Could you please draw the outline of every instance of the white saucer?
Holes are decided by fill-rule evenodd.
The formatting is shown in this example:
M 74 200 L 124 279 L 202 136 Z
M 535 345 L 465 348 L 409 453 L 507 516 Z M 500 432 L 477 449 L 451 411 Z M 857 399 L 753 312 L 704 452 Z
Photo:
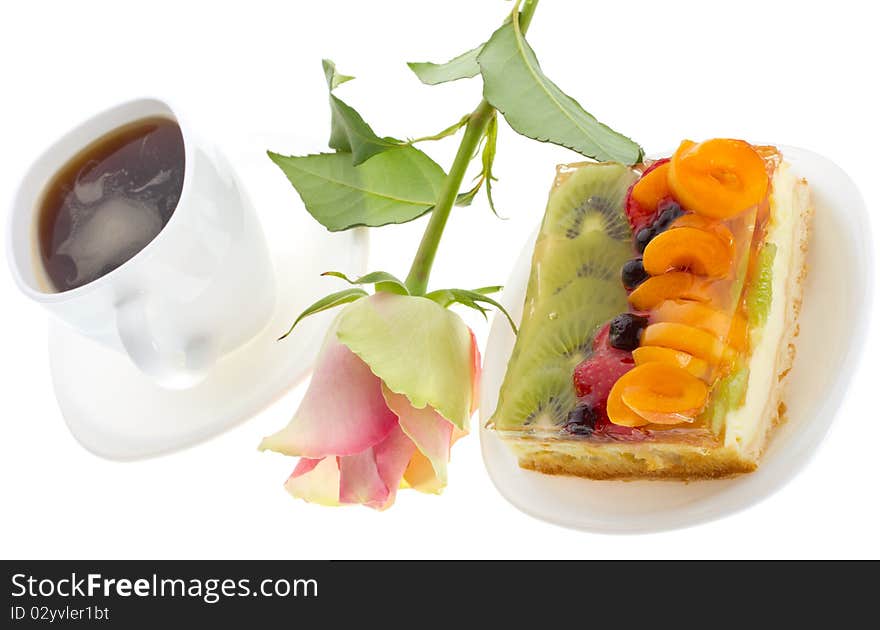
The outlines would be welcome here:
M 278 136 L 259 136 L 224 147 L 261 220 L 275 268 L 277 283 L 277 307 L 269 324 L 255 339 L 221 360 L 202 383 L 190 389 L 174 391 L 158 387 L 133 366 L 127 357 L 85 338 L 57 321 L 51 321 L 49 339 L 50 363 L 55 394 L 66 423 L 77 440 L 94 454 L 113 459 L 131 459 L 151 456 L 186 447 L 213 436 L 258 413 L 304 377 L 310 369 L 333 314 L 328 312 L 302 320 L 295 334 L 280 342 L 276 341 L 305 307 L 324 295 L 347 286 L 340 279 L 319 277 L 322 271 L 337 270 L 359 275 L 365 271 L 367 256 L 367 233 L 364 229 L 330 234 L 304 210 L 298 195 L 266 155 L 266 148 L 296 150 L 295 139 Z
M 796 173 L 809 180 L 816 208 L 813 237 L 808 256 L 809 273 L 806 283 L 797 356 L 790 380 L 787 398 L 789 420 L 777 430 L 757 472 L 731 479 L 685 483 L 668 481 L 621 482 L 550 476 L 519 468 L 515 457 L 492 431 L 481 429 L 482 454 L 488 471 L 500 493 L 516 507 L 535 517 L 570 528 L 607 533 L 637 533 L 685 527 L 726 516 L 765 499 L 789 482 L 808 462 L 829 429 L 859 361 L 863 343 L 853 331 L 868 330 L 874 267 L 867 210 L 857 187 L 839 167 L 823 156 L 795 147 L 781 147 Z M 499 391 L 515 339 L 504 319 L 495 317 L 485 352 L 481 406 L 481 428 L 495 409 Z M 521 315 L 535 237 L 524 246 L 501 299 L 517 322 Z

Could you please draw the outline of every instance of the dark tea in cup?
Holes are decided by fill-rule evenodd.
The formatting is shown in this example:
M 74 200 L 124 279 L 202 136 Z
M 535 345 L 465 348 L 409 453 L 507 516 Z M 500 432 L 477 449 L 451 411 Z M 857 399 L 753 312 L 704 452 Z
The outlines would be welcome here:
M 87 284 L 112 271 L 130 259 L 150 243 L 170 219 L 180 198 L 184 177 L 185 157 L 183 137 L 178 124 L 170 118 L 152 117 L 135 121 L 100 137 L 67 162 L 47 184 L 36 215 L 38 245 L 43 266 L 53 291 L 62 292 Z

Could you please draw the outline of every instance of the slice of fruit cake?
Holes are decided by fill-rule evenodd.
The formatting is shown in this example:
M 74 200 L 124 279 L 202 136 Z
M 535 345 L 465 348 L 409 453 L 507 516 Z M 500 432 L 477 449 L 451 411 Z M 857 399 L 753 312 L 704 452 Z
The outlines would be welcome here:
M 559 166 L 535 247 L 521 325 L 490 425 L 516 451 L 521 466 L 543 472 L 599 478 L 706 478 L 754 470 L 773 424 L 781 416 L 783 384 L 793 359 L 811 209 L 807 182 L 796 178 L 775 147 L 755 147 L 741 140 L 715 139 L 698 144 L 686 140 L 671 158 L 654 161 L 639 172 L 614 163 Z

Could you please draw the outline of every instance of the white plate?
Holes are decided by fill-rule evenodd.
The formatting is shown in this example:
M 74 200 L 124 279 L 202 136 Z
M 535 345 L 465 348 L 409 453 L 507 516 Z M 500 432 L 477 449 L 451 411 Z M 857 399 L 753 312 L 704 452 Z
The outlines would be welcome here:
M 856 186 L 842 170 L 827 158 L 803 149 L 782 146 L 784 157 L 791 163 L 795 173 L 809 180 L 816 208 L 812 242 L 808 254 L 809 273 L 806 282 L 797 355 L 786 396 L 789 420 L 776 430 L 758 471 L 731 479 L 685 483 L 673 481 L 595 481 L 572 477 L 550 476 L 519 468 L 515 457 L 492 431 L 481 429 L 482 453 L 488 472 L 501 494 L 519 509 L 535 517 L 567 527 L 604 533 L 637 533 L 680 528 L 726 516 L 761 501 L 780 489 L 804 467 L 827 433 L 862 354 L 860 337 L 851 332 L 868 329 L 874 264 L 869 236 L 867 208 Z M 495 317 L 485 352 L 481 409 L 481 428 L 495 409 L 499 391 L 515 339 L 504 319 Z M 516 320 L 520 320 L 535 237 L 524 246 L 501 299 Z
M 308 373 L 333 315 L 325 312 L 302 321 L 295 334 L 280 342 L 275 340 L 288 329 L 296 315 L 317 299 L 344 286 L 340 279 L 319 277 L 321 271 L 336 270 L 359 275 L 365 271 L 367 255 L 366 229 L 330 234 L 306 212 L 296 192 L 266 156 L 266 149 L 297 151 L 303 141 L 273 134 L 238 141 L 224 148 L 260 217 L 276 271 L 277 301 L 275 313 L 266 328 L 250 342 L 220 361 L 201 384 L 183 391 L 160 388 L 135 368 L 128 358 L 82 336 L 54 320 L 50 324 L 49 344 L 51 373 L 57 399 L 64 419 L 76 439 L 88 450 L 110 459 L 130 459 L 151 456 L 186 447 L 211 437 L 252 416 L 277 399 Z

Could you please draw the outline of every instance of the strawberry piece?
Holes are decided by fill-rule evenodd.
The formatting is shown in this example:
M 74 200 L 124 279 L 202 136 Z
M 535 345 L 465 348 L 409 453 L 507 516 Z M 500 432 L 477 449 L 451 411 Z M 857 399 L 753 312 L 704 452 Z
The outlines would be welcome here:
M 618 351 L 614 354 L 610 353 L 594 356 L 578 365 L 575 369 L 573 378 L 576 393 L 579 398 L 587 398 L 593 403 L 604 404 L 613 385 L 622 375 L 634 367 L 634 361 L 630 353 Z M 615 356 L 616 353 L 623 356 Z
M 610 321 L 601 328 L 595 336 L 592 346 L 594 353 L 600 352 L 612 348 L 608 343 L 608 339 L 610 332 Z
M 593 346 L 593 354 L 574 369 L 573 384 L 580 403 L 591 406 L 596 413 L 597 417 L 593 432 L 601 433 L 613 438 L 622 439 L 638 438 L 644 433 L 639 429 L 614 425 L 607 417 L 606 404 L 611 389 L 620 377 L 635 366 L 632 353 L 614 348 L 609 343 L 610 323 L 603 326 L 594 337 Z
M 573 378 L 574 385 L 577 396 L 594 405 L 600 406 L 604 408 L 605 402 L 612 387 L 619 377 L 634 367 L 634 359 L 630 352 L 619 350 L 610 346 L 608 342 L 609 326 L 605 325 L 600 331 L 594 341 L 594 352 L 591 357 L 583 361 L 575 368 Z

